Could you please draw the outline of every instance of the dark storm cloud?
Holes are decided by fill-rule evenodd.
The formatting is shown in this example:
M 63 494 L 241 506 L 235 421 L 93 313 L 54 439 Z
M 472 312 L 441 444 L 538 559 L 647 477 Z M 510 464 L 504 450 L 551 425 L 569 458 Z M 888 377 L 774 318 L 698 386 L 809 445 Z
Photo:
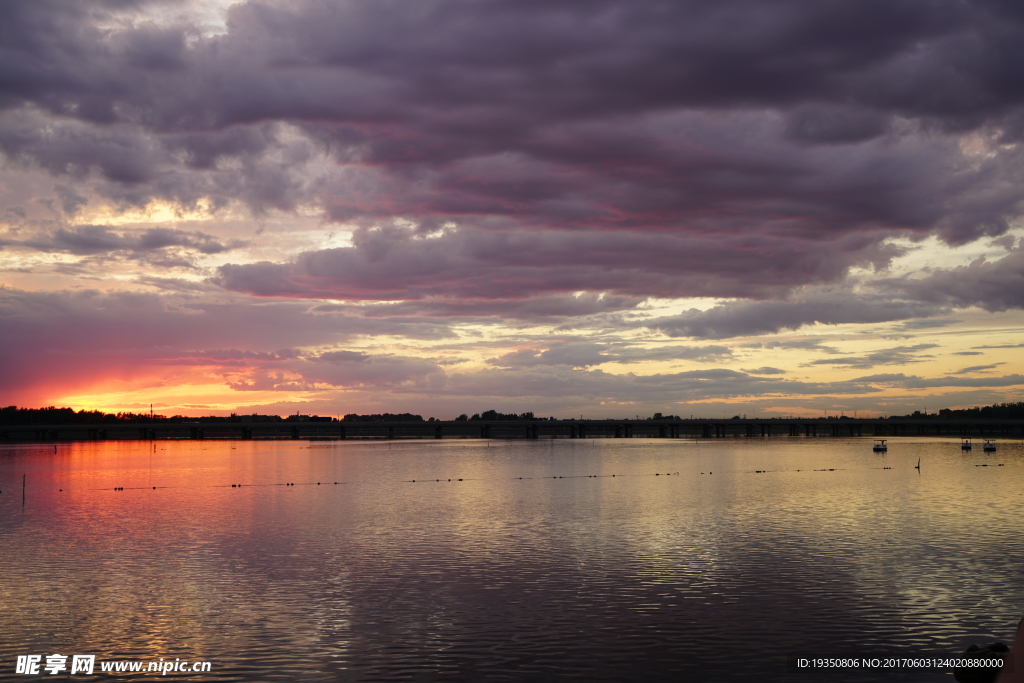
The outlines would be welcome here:
M 1017 249 L 1000 259 L 991 262 L 980 258 L 967 265 L 935 272 L 927 277 L 889 283 L 895 289 L 901 289 L 908 295 L 922 300 L 961 307 L 977 306 L 989 311 L 999 311 L 1024 308 L 1024 250 Z
M 30 110 L 15 110 L 0 118 L 0 149 L 13 161 L 30 162 L 57 176 L 67 176 L 73 179 L 81 179 L 92 171 L 97 171 L 104 179 L 126 185 L 137 185 L 152 179 L 162 161 L 166 160 L 158 142 L 144 131 L 126 124 L 97 128 L 80 121 L 52 120 L 39 112 Z
M 830 2 L 736 0 L 729 2 L 546 2 L 426 0 L 413 7 L 392 2 L 314 0 L 240 3 L 230 8 L 227 35 L 197 40 L 188 27 L 137 22 L 122 31 L 104 31 L 91 25 L 114 7 L 111 3 L 43 1 L 6 4 L 2 16 L 11 63 L 5 83 L 8 102 L 32 101 L 94 121 L 132 114 L 164 126 L 209 125 L 281 117 L 346 120 L 373 114 L 387 125 L 425 117 L 400 111 L 398 103 L 414 105 L 444 122 L 457 106 L 463 127 L 484 129 L 490 137 L 509 126 L 493 115 L 505 109 L 528 109 L 546 118 L 618 114 L 675 107 L 771 105 L 811 102 L 843 103 L 970 122 L 1022 103 L 1014 79 L 1020 76 L 1018 37 L 1021 13 L 1008 3 L 937 0 Z M 803 127 L 864 131 L 863 114 L 810 116 L 835 122 Z M 197 86 L 194 95 L 176 99 L 183 81 Z M 848 132 L 825 137 L 846 140 L 864 136 Z
M 217 254 L 244 246 L 245 242 L 231 239 L 224 244 L 211 235 L 196 231 L 186 231 L 170 228 L 151 228 L 135 231 L 117 231 L 103 225 L 79 225 L 55 230 L 43 237 L 19 242 L 7 241 L 3 244 L 10 246 L 20 246 L 46 252 L 65 252 L 80 255 L 102 254 L 116 252 L 131 252 L 140 253 L 151 252 L 172 248 L 182 248 L 204 254 Z
M 332 219 L 364 223 L 401 215 L 428 226 L 501 217 L 521 226 L 675 230 L 817 240 L 843 233 L 863 234 L 861 248 L 875 249 L 882 229 L 937 230 L 953 242 L 1002 233 L 1019 210 L 1019 150 L 1003 146 L 969 158 L 942 132 L 980 131 L 983 138 L 1014 139 L 1024 131 L 1020 15 L 1010 4 L 962 0 L 717 2 L 547 2 L 428 0 L 411 5 L 357 0 L 236 3 L 228 12 L 227 33 L 206 37 L 189 25 L 158 25 L 139 19 L 135 5 L 44 0 L 3 5 L 5 64 L 0 100 L 11 116 L 0 134 L 0 148 L 9 156 L 59 175 L 96 169 L 113 184 L 105 190 L 125 201 L 142 202 L 149 195 L 188 201 L 200 196 L 243 199 L 258 210 L 318 203 Z M 274 133 L 273 122 L 290 122 L 316 147 L 346 165 L 307 183 L 290 171 L 311 149 Z
M 619 296 L 611 301 L 627 307 L 640 296 L 693 296 L 778 294 L 804 282 L 831 282 L 841 277 L 851 265 L 873 260 L 886 261 L 898 252 L 895 248 L 844 249 L 843 241 L 822 244 L 793 239 L 770 240 L 753 236 L 692 237 L 630 232 L 444 230 L 430 238 L 420 238 L 413 229 L 391 227 L 356 230 L 353 246 L 302 253 L 294 263 L 230 264 L 220 267 L 218 281 L 224 288 L 258 295 L 369 300 L 419 299 L 425 297 L 453 297 L 475 299 L 504 299 L 582 291 L 609 291 Z
M 643 322 L 645 326 L 658 330 L 672 337 L 691 337 L 705 339 L 718 339 L 741 336 L 775 333 L 785 329 L 795 329 L 811 324 L 875 323 L 930 316 L 945 310 L 936 304 L 907 301 L 895 301 L 879 295 L 855 295 L 847 291 L 817 293 L 801 301 L 741 301 L 728 303 L 703 311 L 694 308 L 677 316 L 665 317 Z

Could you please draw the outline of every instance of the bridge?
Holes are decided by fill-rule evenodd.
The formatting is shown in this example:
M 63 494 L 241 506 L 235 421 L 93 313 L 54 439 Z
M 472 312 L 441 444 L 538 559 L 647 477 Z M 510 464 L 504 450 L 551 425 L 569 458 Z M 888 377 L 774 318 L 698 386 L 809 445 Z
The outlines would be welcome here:
M 451 438 L 514 439 L 567 438 L 571 439 L 624 438 L 708 439 L 742 437 L 849 437 L 872 436 L 1024 437 L 1024 419 L 946 419 L 930 418 L 873 419 L 829 418 L 808 419 L 786 418 L 750 419 L 614 420 L 449 421 L 368 422 L 324 421 L 238 422 L 139 422 L 90 425 L 0 425 L 0 443 L 45 443 L 61 441 L 145 440 L 167 439 L 186 440 L 220 439 L 243 440 L 436 439 Z

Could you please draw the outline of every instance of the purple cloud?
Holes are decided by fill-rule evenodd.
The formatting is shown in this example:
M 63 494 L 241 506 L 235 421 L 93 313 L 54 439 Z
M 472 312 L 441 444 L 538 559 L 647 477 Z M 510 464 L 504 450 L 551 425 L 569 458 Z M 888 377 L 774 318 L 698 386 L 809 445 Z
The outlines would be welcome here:
M 559 398 L 565 404 L 738 399 L 758 395 L 870 394 L 879 391 L 873 382 L 801 382 L 779 367 L 742 371 L 704 365 L 736 361 L 728 346 L 672 344 L 666 338 L 710 340 L 774 334 L 811 325 L 899 323 L 896 332 L 913 334 L 956 322 L 951 312 L 975 306 L 993 312 L 1024 308 L 1024 263 L 1012 230 L 1024 213 L 1024 11 L 1011 3 L 967 0 L 593 2 L 486 0 L 421 0 L 406 8 L 375 0 L 242 1 L 230 6 L 218 32 L 188 18 L 190 3 L 113 0 L 39 0 L 0 5 L 0 194 L 7 198 L 0 242 L 12 282 L 46 291 L 0 288 L 0 388 L 19 391 L 35 383 L 87 385 L 102 376 L 129 381 L 139 367 L 221 372 L 237 390 L 390 392 L 394 395 Z M 953 247 L 984 238 L 1007 251 L 1002 258 L 896 277 L 884 270 L 930 235 Z M 848 356 L 819 340 L 758 340 L 761 349 L 805 350 L 809 366 L 863 367 L 916 362 L 926 343 Z M 208 211 L 212 227 L 201 232 L 178 223 L 133 229 L 104 225 L 99 215 L 155 206 Z M 983 364 L 938 378 L 900 377 L 903 388 L 1015 386 L 1016 374 L 980 379 L 960 375 L 993 369 Z M 679 361 L 683 372 L 625 377 L 600 371 L 600 365 Z M 111 263 L 120 271 L 102 287 L 155 287 L 161 294 L 60 290 L 109 276 Z M 438 359 L 388 346 L 395 339 L 451 342 Z M 308 236 L 314 224 L 351 235 L 350 247 Z M 654 300 L 717 299 L 667 316 Z M 167 268 L 188 268 L 192 280 L 165 277 Z M 372 351 L 347 345 L 376 337 L 383 341 Z

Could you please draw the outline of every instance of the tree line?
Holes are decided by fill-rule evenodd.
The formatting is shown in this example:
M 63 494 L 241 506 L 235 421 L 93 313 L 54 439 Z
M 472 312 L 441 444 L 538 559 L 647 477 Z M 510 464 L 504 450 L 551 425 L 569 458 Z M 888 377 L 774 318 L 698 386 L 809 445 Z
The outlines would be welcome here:
M 204 423 L 255 422 L 333 421 L 337 418 L 298 414 L 288 416 L 232 413 L 228 416 L 168 416 L 157 414 L 128 412 L 108 413 L 97 410 L 76 410 L 66 407 L 20 408 L 14 405 L 0 408 L 0 425 L 62 424 L 71 425 L 95 425 L 125 423 L 176 423 L 200 421 Z M 957 409 L 944 408 L 935 413 L 914 412 L 903 416 L 889 416 L 894 418 L 1004 419 L 1024 419 L 1024 402 L 1007 402 L 988 406 Z M 455 421 L 556 421 L 555 417 L 538 417 L 531 411 L 520 413 L 502 413 L 495 410 L 488 410 L 471 415 L 461 414 Z M 393 414 L 389 413 L 363 415 L 351 413 L 340 419 L 344 422 L 437 422 L 433 416 L 426 420 L 420 415 L 408 413 Z M 681 420 L 681 416 L 656 413 L 646 420 Z

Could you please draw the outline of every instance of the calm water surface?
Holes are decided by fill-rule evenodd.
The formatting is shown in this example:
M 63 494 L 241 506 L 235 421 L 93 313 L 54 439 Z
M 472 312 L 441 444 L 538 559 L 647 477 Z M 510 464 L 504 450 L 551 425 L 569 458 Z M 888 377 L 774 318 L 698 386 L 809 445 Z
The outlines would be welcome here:
M 739 440 L 615 440 L 356 442 L 110 442 L 0 448 L 0 680 L 30 680 L 13 672 L 16 654 L 96 654 L 99 660 L 209 660 L 213 672 L 177 677 L 183 681 L 544 681 L 765 681 L 954 680 L 942 670 L 818 675 L 787 672 L 786 655 L 849 652 L 931 656 L 958 653 L 971 642 L 1010 641 L 1024 603 L 1024 444 L 1001 441 L 997 455 L 961 454 L 956 440 L 892 438 L 887 456 L 872 454 L 870 439 L 775 438 Z

